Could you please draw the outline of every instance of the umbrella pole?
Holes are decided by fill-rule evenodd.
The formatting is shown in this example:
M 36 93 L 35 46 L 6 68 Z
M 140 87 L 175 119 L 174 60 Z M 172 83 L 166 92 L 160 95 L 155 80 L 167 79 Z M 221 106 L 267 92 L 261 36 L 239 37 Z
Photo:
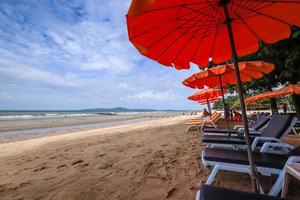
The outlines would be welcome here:
M 237 84 L 238 92 L 242 114 L 244 129 L 247 148 L 248 157 L 250 166 L 250 172 L 252 183 L 253 191 L 257 193 L 258 193 L 256 170 L 255 164 L 254 163 L 253 154 L 251 148 L 250 140 L 249 135 L 249 131 L 246 112 L 243 94 L 242 91 L 243 90 L 241 82 L 239 69 L 238 64 L 238 59 L 235 46 L 233 33 L 232 29 L 230 16 L 227 7 L 228 0 L 221 0 L 222 5 L 224 9 L 224 13 L 226 18 L 225 24 L 226 22 L 232 53 L 232 57 L 234 65 L 235 71 L 235 75 Z
M 228 134 L 228 137 L 232 136 L 231 135 L 231 133 L 229 129 L 229 125 L 228 118 L 230 116 L 226 116 L 225 100 L 224 96 L 224 92 L 222 82 L 220 74 L 219 76 L 218 74 L 220 85 L 222 95 L 222 99 L 224 107 L 224 114 L 226 122 Z
M 207 97 L 206 98 L 206 99 L 208 110 L 211 116 L 212 113 L 211 112 L 211 107 Z

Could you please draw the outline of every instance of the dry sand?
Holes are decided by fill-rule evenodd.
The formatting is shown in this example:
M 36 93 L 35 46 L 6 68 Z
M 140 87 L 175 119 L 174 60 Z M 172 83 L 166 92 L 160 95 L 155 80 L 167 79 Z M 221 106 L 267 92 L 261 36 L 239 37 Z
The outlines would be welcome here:
M 131 124 L 95 130 L 83 131 L 71 134 L 54 136 L 15 142 L 0 145 L 0 199 L 28 199 L 32 200 L 49 199 L 61 200 L 66 199 L 128 199 L 132 200 L 173 199 L 177 200 L 194 199 L 196 190 L 206 179 L 210 172 L 209 168 L 200 165 L 199 155 L 204 146 L 200 143 L 200 134 L 195 132 L 190 134 L 185 134 L 185 125 L 186 117 L 174 117 Z M 222 172 L 217 177 L 215 185 L 244 190 L 251 190 L 250 176 L 237 173 Z M 290 195 L 295 196 L 300 195 L 292 186 Z M 268 185 L 271 179 L 267 178 L 264 183 Z

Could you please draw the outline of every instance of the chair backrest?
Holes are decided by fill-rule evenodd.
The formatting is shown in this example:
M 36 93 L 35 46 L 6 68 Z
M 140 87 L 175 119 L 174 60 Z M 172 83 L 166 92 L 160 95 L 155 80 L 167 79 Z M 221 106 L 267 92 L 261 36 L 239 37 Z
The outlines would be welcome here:
M 300 156 L 300 147 L 298 147 L 290 151 L 287 155 L 288 157 L 293 156 Z
M 211 119 L 218 114 L 218 112 L 214 112 L 214 113 L 210 115 L 210 119 Z
M 215 121 L 219 120 L 220 116 L 221 118 L 221 113 L 218 113 L 212 117 L 211 120 L 213 122 L 217 122 Z
M 289 128 L 293 128 L 292 127 L 291 125 L 294 118 L 294 115 L 292 114 L 277 114 L 273 115 L 268 125 L 262 132 L 261 136 L 264 137 L 268 137 L 281 138 L 286 132 Z
M 267 124 L 270 120 L 270 118 L 263 116 L 259 118 L 255 121 L 255 122 L 250 125 L 249 127 L 255 130 L 259 130 L 260 129 Z

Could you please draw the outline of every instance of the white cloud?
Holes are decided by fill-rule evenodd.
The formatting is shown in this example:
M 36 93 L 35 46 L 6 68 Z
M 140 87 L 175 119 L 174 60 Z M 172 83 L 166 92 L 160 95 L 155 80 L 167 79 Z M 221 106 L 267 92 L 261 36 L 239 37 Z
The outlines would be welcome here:
M 125 19 L 130 0 L 112 0 L 108 1 L 98 0 L 75 0 L 71 2 L 26 0 L 21 2 L 0 1 L 0 73 L 1 109 L 8 108 L 12 109 L 21 108 L 41 109 L 45 108 L 62 109 L 73 109 L 87 107 L 104 107 L 123 106 L 132 107 L 177 108 L 199 107 L 186 100 L 186 96 L 194 92 L 182 86 L 181 81 L 193 72 L 179 71 L 164 67 L 140 55 L 128 40 Z
M 130 100 L 147 101 L 162 101 L 173 100 L 178 99 L 172 90 L 159 92 L 154 91 L 150 90 L 147 91 L 143 91 L 132 95 L 125 96 L 124 99 L 126 100 Z
M 9 99 L 11 99 L 11 95 L 10 95 L 6 92 L 5 91 L 1 91 L 0 94 L 1 99 L 11 100 Z
M 64 77 L 58 76 L 52 73 L 45 71 L 32 67 L 20 64 L 14 63 L 10 61 L 4 60 L 0 60 L 0 71 L 2 75 L 6 75 L 15 78 L 32 81 L 45 84 L 54 86 L 67 87 L 73 87 L 77 85 L 73 80 L 72 76 L 68 75 Z

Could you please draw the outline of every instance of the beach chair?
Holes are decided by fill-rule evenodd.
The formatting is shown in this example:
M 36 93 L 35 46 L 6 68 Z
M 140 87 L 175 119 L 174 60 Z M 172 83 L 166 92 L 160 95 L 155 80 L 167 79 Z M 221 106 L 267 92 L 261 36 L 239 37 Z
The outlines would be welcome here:
M 217 187 L 209 185 L 203 185 L 199 191 L 198 189 L 196 196 L 196 200 L 288 200 L 288 199 L 277 197 L 266 195 L 255 193 L 246 192 L 242 191 L 229 189 L 225 188 Z
M 217 128 L 216 124 L 215 123 L 220 119 L 221 115 L 221 113 L 216 113 L 215 115 L 207 119 L 203 120 L 195 121 L 191 122 L 187 122 L 186 125 L 188 126 L 186 130 L 186 133 L 188 133 L 190 129 L 195 128 L 199 131 L 200 131 L 204 128 L 202 127 L 208 126 L 212 126 L 216 128 Z
M 215 112 L 209 116 L 205 117 L 200 117 L 191 119 L 187 122 L 197 122 L 210 119 L 214 117 L 217 113 L 218 112 Z
M 297 135 L 299 135 L 300 133 L 300 121 L 298 118 L 298 120 L 295 125 L 294 125 L 292 129 L 294 134 Z
M 275 142 L 279 143 L 281 142 L 280 138 L 292 131 L 292 128 L 298 119 L 292 114 L 277 114 L 279 115 L 274 115 L 267 126 L 263 129 L 263 131 L 256 134 L 252 133 L 250 137 L 250 142 L 254 144 L 252 145 L 262 144 L 265 142 Z M 244 149 L 246 145 L 245 137 L 241 136 L 231 136 L 231 137 L 219 135 L 203 135 L 202 140 L 202 142 L 207 145 L 205 146 L 212 147 L 221 147 L 237 149 Z
M 250 133 L 255 134 L 259 134 L 259 131 L 266 126 L 270 119 L 269 117 L 263 117 L 265 116 L 258 118 L 255 122 L 250 125 L 249 124 L 249 129 Z M 211 135 L 228 135 L 228 129 L 224 128 L 220 129 L 210 128 L 203 128 L 204 134 Z M 243 126 L 241 125 L 236 125 L 233 129 L 229 129 L 229 130 L 231 134 L 236 135 L 239 131 L 243 130 Z
M 260 152 L 254 151 L 253 153 L 254 161 L 257 168 L 257 172 L 265 176 L 269 176 L 273 174 L 278 175 L 277 179 L 268 193 L 269 195 L 276 196 L 280 192 L 282 183 L 283 183 L 285 173 L 283 169 L 285 165 L 291 163 L 300 162 L 300 147 L 293 149 L 293 146 L 287 144 L 281 143 L 272 143 L 268 142 L 263 145 Z M 217 174 L 220 170 L 236 172 L 245 173 L 250 174 L 250 168 L 248 158 L 247 151 L 243 150 L 237 150 L 214 148 L 205 148 L 202 153 L 201 159 L 203 164 L 206 166 L 213 166 L 213 169 L 211 173 L 206 182 L 206 184 L 212 184 L 213 181 Z M 283 150 L 276 150 L 280 148 L 287 150 L 285 151 L 291 150 L 287 153 L 283 153 Z

